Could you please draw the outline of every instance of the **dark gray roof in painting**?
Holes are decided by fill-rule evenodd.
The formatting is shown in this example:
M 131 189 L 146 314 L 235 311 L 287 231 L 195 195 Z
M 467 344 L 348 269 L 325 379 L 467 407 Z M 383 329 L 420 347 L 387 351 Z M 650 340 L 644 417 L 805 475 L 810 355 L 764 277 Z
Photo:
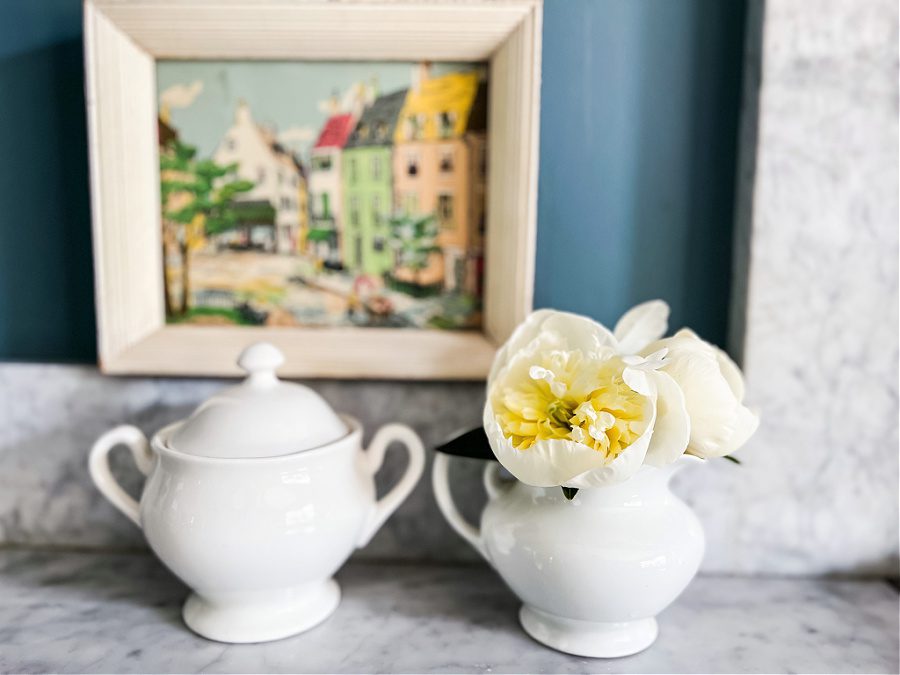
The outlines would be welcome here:
M 403 89 L 377 98 L 363 113 L 345 145 L 345 149 L 357 147 L 386 146 L 393 144 L 393 137 L 398 118 L 406 98 L 407 89 Z
M 483 81 L 479 83 L 475 98 L 472 105 L 466 130 L 470 132 L 485 132 L 487 129 L 488 107 L 488 94 L 487 83 Z

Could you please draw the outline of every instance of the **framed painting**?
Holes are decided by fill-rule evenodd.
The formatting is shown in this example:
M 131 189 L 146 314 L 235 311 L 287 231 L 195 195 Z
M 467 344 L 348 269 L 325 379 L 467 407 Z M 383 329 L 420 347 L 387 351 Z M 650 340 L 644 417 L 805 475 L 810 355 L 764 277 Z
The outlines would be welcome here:
M 476 379 L 486 376 L 495 350 L 531 309 L 535 241 L 541 0 L 346 2 L 89 0 L 84 5 L 99 358 L 104 373 L 236 376 L 235 355 L 248 343 L 266 339 L 287 355 L 282 374 L 294 377 Z

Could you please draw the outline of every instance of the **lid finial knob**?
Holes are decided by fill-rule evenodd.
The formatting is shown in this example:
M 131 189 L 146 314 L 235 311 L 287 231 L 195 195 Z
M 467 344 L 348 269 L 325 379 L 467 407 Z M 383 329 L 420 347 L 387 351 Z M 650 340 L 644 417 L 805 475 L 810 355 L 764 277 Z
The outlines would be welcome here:
M 284 356 L 278 348 L 267 342 L 260 342 L 249 346 L 240 354 L 237 364 L 249 374 L 248 382 L 253 385 L 277 382 L 276 370 L 284 363 Z

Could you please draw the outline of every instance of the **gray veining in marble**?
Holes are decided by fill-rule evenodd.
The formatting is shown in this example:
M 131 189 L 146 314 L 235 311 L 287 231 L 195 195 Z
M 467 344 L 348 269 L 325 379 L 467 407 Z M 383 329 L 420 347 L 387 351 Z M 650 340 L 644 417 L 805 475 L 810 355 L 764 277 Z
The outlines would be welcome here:
M 834 572 L 898 573 L 898 224 L 898 6 L 896 0 L 770 0 L 765 3 L 758 139 L 747 296 L 744 362 L 750 401 L 761 408 L 763 422 L 756 437 L 738 456 L 747 463 L 741 472 L 717 466 L 705 489 L 693 482 L 688 489 L 699 512 L 708 514 L 730 500 L 736 507 L 722 517 L 705 519 L 715 569 L 740 571 L 771 570 L 800 574 Z
M 884 582 L 699 577 L 679 600 L 660 616 L 660 639 L 647 651 L 625 659 L 593 660 L 563 655 L 531 641 L 516 622 L 518 602 L 489 569 L 481 565 L 416 567 L 352 563 L 337 576 L 344 592 L 342 604 L 328 621 L 304 635 L 264 645 L 226 645 L 197 638 L 182 625 L 179 611 L 186 591 L 153 557 L 140 555 L 60 554 L 18 551 L 0 554 L 0 672 L 195 672 L 218 673 L 259 672 L 489 672 L 578 673 L 601 672 L 737 673 L 748 672 L 898 672 L 898 594 Z

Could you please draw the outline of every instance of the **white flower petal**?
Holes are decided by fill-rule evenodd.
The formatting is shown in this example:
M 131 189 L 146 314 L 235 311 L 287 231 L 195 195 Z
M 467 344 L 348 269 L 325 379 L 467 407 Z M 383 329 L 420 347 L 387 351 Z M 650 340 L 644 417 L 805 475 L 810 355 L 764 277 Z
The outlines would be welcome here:
M 579 349 L 585 353 L 596 353 L 605 348 L 613 348 L 617 342 L 608 329 L 589 318 L 575 314 L 544 309 L 535 311 L 521 324 L 516 328 L 512 335 L 495 356 L 488 379 L 488 388 L 499 374 L 510 358 L 533 342 L 538 336 L 564 343 L 559 346 L 571 350 Z
M 597 411 L 589 401 L 584 401 L 575 409 L 574 414 L 591 420 L 592 422 L 596 420 L 598 415 Z
M 732 417 L 732 424 L 727 427 L 725 438 L 717 443 L 708 438 L 701 447 L 695 448 L 693 443 L 689 449 L 692 454 L 706 458 L 720 457 L 731 454 L 740 449 L 755 432 L 759 424 L 759 414 L 742 405 L 738 405 Z
M 625 383 L 634 391 L 645 396 L 650 396 L 653 392 L 652 386 L 648 378 L 646 371 L 631 367 L 627 367 L 623 370 L 622 377 Z
M 758 416 L 742 404 L 744 390 L 743 379 L 738 368 L 721 350 L 702 340 L 689 330 L 683 329 L 671 338 L 661 340 L 646 347 L 645 352 L 668 346 L 669 351 L 662 371 L 672 377 L 682 390 L 690 422 L 690 438 L 688 452 L 701 457 L 719 457 L 734 452 L 752 435 L 759 423 Z
M 690 419 L 687 411 L 683 392 L 674 380 L 664 372 L 653 372 L 652 377 L 657 393 L 657 414 L 653 435 L 646 454 L 645 463 L 658 467 L 671 463 L 684 454 L 690 439 Z
M 622 354 L 631 354 L 641 351 L 647 344 L 660 338 L 664 335 L 667 329 L 669 312 L 669 307 L 663 300 L 653 300 L 635 306 L 621 317 L 614 329 L 614 336 L 618 343 L 618 348 Z
M 743 375 L 737 366 L 725 352 L 720 349 L 715 348 L 716 356 L 721 373 L 726 380 L 738 401 L 743 401 L 745 394 L 745 388 Z
M 510 356 L 514 354 L 527 345 L 540 334 L 540 327 L 544 320 L 554 312 L 545 309 L 533 312 L 515 329 L 510 337 L 498 351 L 494 358 L 488 380 L 488 388 L 499 372 L 506 366 Z

